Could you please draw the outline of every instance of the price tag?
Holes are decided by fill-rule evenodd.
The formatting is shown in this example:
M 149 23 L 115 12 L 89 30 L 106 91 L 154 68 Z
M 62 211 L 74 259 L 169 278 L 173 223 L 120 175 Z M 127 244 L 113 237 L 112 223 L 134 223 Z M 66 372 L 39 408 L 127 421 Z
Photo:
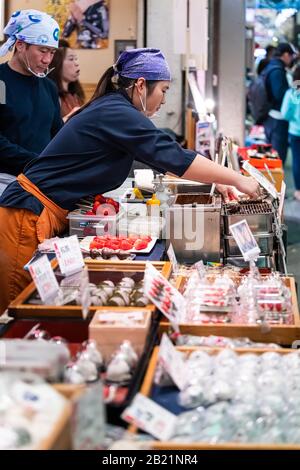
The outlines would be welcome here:
M 51 264 L 48 259 L 47 255 L 44 255 L 40 258 L 34 262 L 29 265 L 29 271 L 35 284 L 42 301 L 45 303 L 55 298 L 59 291 L 59 286 L 56 278 L 53 272 Z
M 87 267 L 85 267 L 85 269 L 81 271 L 81 276 L 80 287 L 79 289 L 82 308 L 82 315 L 84 319 L 86 319 L 88 315 L 89 311 L 89 308 L 91 304 L 91 299 L 89 281 L 89 276 Z
M 178 351 L 176 349 L 166 334 L 164 334 L 161 341 L 159 353 L 159 361 L 160 363 L 172 379 L 175 384 L 179 389 L 179 390 L 183 390 L 186 382 L 187 376 L 187 372 L 185 362 L 181 353 Z
M 232 234 L 242 254 L 245 261 L 253 261 L 257 259 L 261 251 L 251 231 L 246 219 L 245 219 L 237 223 L 229 226 L 230 231 Z
M 61 272 L 63 275 L 68 276 L 73 274 L 81 270 L 84 266 L 84 262 L 77 235 L 73 236 L 59 239 L 53 243 L 55 252 L 56 254 Z
M 184 298 L 177 289 L 173 287 L 155 267 L 151 264 L 147 262 L 146 267 L 144 281 L 144 290 L 145 294 L 158 309 L 169 319 L 172 324 L 177 325 L 180 321 L 181 315 L 185 315 L 186 306 L 186 302 Z M 178 330 L 178 325 L 176 329 Z
M 167 252 L 169 259 L 173 266 L 173 271 L 176 272 L 178 271 L 178 263 L 174 249 L 172 244 L 170 243 L 169 247 L 167 251 Z
M 280 196 L 280 201 L 278 210 L 278 214 L 281 221 L 282 220 L 283 210 L 284 203 L 286 191 L 286 184 L 283 180 L 282 182 Z
M 161 441 L 166 441 L 170 439 L 175 430 L 176 416 L 163 408 L 150 399 L 141 394 L 137 394 L 129 407 L 125 409 L 121 416 L 124 421 L 135 425 L 144 431 L 150 434 Z

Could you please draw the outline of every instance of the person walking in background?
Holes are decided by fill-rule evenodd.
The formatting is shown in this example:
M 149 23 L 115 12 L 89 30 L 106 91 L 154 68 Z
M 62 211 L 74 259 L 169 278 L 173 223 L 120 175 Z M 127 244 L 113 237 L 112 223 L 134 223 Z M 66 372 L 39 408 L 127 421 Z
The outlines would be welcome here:
M 64 118 L 76 110 L 84 104 L 85 97 L 84 92 L 79 80 L 80 69 L 76 52 L 70 48 L 69 43 L 65 40 L 59 40 L 59 47 L 52 62 L 53 69 L 49 75 L 49 76 L 57 85 L 59 95 L 61 110 L 61 116 Z
M 260 60 L 256 62 L 257 66 L 256 69 L 257 75 L 260 75 L 269 62 L 272 58 L 276 49 L 276 47 L 272 45 L 268 45 L 266 48 L 266 54 L 262 59 L 261 57 L 259 58 Z
M 268 116 L 263 122 L 264 127 L 267 140 L 278 153 L 284 164 L 286 159 L 288 146 L 288 123 L 283 117 L 280 111 L 283 99 L 286 92 L 289 88 L 286 71 L 286 68 L 289 67 L 293 60 L 294 56 L 294 51 L 289 43 L 280 43 L 276 49 L 273 57 L 266 66 L 262 72 L 261 75 L 265 77 L 265 84 L 267 93 L 271 106 Z
M 293 162 L 293 173 L 295 188 L 294 198 L 300 202 L 300 66 L 297 66 L 293 74 L 293 87 L 286 92 L 283 101 L 281 108 L 281 112 L 284 119 L 288 121 L 289 125 L 289 132 L 290 144 L 292 152 Z

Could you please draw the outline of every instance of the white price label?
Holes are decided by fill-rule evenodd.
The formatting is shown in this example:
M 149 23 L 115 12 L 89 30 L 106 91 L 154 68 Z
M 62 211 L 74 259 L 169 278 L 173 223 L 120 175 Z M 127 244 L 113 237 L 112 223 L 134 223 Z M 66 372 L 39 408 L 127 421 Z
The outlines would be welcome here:
M 173 266 L 173 270 L 175 273 L 178 269 L 178 263 L 174 249 L 172 244 L 170 242 L 170 245 L 167 251 L 167 252 L 169 259 Z
M 48 259 L 47 255 L 43 255 L 43 256 L 29 265 L 29 271 L 35 284 L 42 301 L 46 303 L 50 300 L 55 298 L 59 290 L 59 286 L 56 278 L 53 272 L 51 264 Z
M 55 252 L 56 254 L 61 272 L 63 275 L 68 276 L 73 274 L 81 270 L 84 266 L 84 262 L 77 235 L 73 236 L 59 239 L 53 243 Z
M 175 430 L 176 416 L 163 408 L 157 404 L 152 400 L 141 394 L 137 394 L 129 407 L 125 409 L 122 415 L 122 419 L 129 423 L 136 425 L 137 427 L 150 434 L 161 441 L 166 441 L 170 439 Z
M 251 231 L 246 219 L 229 226 L 229 228 L 242 254 L 245 261 L 252 261 L 257 259 L 261 251 Z
M 178 351 L 176 349 L 166 334 L 164 334 L 161 341 L 159 353 L 159 362 L 170 376 L 175 384 L 179 389 L 179 390 L 183 390 L 185 385 L 187 376 L 186 371 L 186 366 L 182 354 Z
M 186 302 L 184 298 L 177 289 L 173 287 L 161 273 L 151 264 L 147 262 L 146 267 L 144 281 L 144 290 L 145 294 L 158 309 L 169 319 L 172 324 L 178 324 L 181 316 L 185 314 L 186 306 Z

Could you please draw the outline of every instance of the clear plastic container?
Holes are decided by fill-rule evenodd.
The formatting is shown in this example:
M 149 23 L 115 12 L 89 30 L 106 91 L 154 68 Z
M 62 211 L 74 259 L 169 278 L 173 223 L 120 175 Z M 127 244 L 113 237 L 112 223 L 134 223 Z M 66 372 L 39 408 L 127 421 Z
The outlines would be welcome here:
M 76 210 L 69 213 L 67 217 L 69 220 L 69 235 L 78 235 L 78 238 L 83 238 L 87 236 L 99 236 L 107 234 L 112 235 L 117 235 L 118 229 L 118 225 L 120 220 L 123 216 L 123 212 L 120 208 L 120 212 L 117 215 L 109 216 L 87 215 L 80 210 Z

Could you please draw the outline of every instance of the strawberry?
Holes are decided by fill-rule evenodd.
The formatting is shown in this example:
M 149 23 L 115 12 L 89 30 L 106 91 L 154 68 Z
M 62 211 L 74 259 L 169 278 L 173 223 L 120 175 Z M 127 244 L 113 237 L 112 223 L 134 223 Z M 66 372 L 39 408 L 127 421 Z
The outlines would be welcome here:
M 95 196 L 94 200 L 100 202 L 101 204 L 106 203 L 106 199 L 103 195 L 99 194 Z
M 126 240 L 121 240 L 120 245 L 120 249 L 125 250 L 123 251 L 131 250 L 132 248 L 132 244 L 130 243 Z
M 146 241 L 139 239 L 137 239 L 134 244 L 134 249 L 137 250 L 145 250 L 143 249 L 147 248 L 148 244 Z
M 148 243 L 152 241 L 152 240 L 151 236 L 146 235 L 142 235 L 141 237 L 140 235 L 140 239 L 148 242 Z
M 100 202 L 99 201 L 95 201 L 93 205 L 93 208 L 92 209 L 95 215 L 97 212 L 97 210 L 100 205 Z

